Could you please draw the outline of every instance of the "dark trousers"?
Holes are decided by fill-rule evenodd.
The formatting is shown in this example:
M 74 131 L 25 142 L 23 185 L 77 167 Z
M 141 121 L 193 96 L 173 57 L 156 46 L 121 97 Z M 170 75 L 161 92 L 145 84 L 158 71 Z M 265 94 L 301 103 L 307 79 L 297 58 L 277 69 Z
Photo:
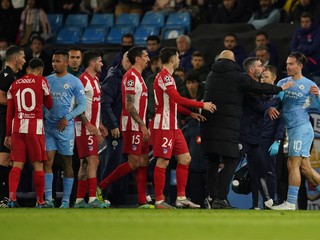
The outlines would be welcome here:
M 188 197 L 195 203 L 201 205 L 203 205 L 205 198 L 208 196 L 206 187 L 207 183 L 207 176 L 206 172 L 191 172 L 193 171 L 189 172 L 188 181 L 186 191 Z

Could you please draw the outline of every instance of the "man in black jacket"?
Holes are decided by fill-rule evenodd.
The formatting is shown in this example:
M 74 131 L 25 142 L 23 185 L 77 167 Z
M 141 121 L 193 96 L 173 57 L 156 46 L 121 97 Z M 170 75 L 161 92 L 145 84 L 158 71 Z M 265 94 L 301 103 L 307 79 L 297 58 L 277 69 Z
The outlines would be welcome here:
M 239 143 L 243 101 L 245 92 L 250 92 L 260 94 L 276 94 L 293 85 L 289 84 L 281 88 L 269 84 L 256 82 L 247 75 L 242 72 L 241 68 L 235 61 L 234 55 L 232 51 L 226 50 L 219 55 L 219 60 L 213 64 L 207 79 L 205 89 L 204 101 L 211 101 L 216 104 L 217 110 L 213 114 L 203 113 L 208 121 L 202 124 L 202 139 L 204 148 L 204 152 L 208 157 L 208 184 L 209 200 L 214 199 L 215 208 L 232 208 L 226 199 L 229 191 L 229 186 L 238 163 L 239 155 Z M 219 163 L 224 162 L 224 167 L 218 176 Z

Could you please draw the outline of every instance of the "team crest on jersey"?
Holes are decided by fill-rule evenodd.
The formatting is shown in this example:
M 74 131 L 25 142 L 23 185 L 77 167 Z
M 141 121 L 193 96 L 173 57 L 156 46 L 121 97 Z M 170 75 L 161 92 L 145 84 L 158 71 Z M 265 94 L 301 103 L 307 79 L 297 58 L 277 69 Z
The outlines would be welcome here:
M 171 81 L 171 77 L 169 75 L 165 75 L 167 76 L 164 76 L 164 80 L 166 83 L 170 81 Z
M 118 141 L 117 140 L 113 140 L 112 142 L 112 146 L 115 147 L 118 145 Z
M 89 151 L 93 151 L 93 146 L 89 146 L 88 149 Z
M 166 154 L 167 154 L 168 150 L 167 148 L 163 148 L 163 153 Z
M 133 80 L 129 80 L 128 82 L 127 80 L 127 87 L 132 87 L 134 85 L 134 81 Z
M 21 119 L 23 119 L 24 113 L 20 112 L 18 114 L 18 118 Z
M 70 86 L 66 83 L 67 84 L 64 84 L 63 88 L 66 89 L 70 88 L 68 87 Z
M 138 145 L 134 144 L 133 143 L 132 148 L 135 152 L 137 150 L 137 146 Z
M 304 90 L 305 88 L 305 86 L 303 84 L 299 86 L 300 91 L 301 90 Z

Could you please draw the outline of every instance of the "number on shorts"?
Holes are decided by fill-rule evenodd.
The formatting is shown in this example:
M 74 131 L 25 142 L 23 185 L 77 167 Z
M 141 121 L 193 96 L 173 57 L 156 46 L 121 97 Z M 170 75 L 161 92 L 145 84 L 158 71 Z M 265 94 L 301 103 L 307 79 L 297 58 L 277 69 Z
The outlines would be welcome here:
M 295 151 L 300 151 L 302 147 L 302 141 L 294 141 L 293 148 Z
M 133 135 L 132 138 L 132 144 L 139 144 L 140 142 L 140 135 Z
M 16 94 L 17 99 L 18 111 L 20 112 L 22 109 L 26 111 L 30 111 L 34 110 L 34 109 L 36 105 L 36 99 L 35 92 L 30 88 L 26 88 L 21 91 L 20 89 L 19 89 Z M 31 106 L 26 106 L 25 96 L 28 92 L 31 96 Z
M 164 142 L 162 145 L 163 148 L 167 148 L 169 146 L 171 149 L 172 145 L 172 139 L 169 140 L 169 139 L 165 137 L 163 138 Z

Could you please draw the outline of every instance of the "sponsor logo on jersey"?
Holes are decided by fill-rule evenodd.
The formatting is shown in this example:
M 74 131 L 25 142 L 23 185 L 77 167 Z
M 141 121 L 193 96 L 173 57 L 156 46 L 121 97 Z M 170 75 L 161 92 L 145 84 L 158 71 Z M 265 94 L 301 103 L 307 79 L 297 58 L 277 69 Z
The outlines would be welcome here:
M 94 97 L 93 100 L 95 102 L 100 102 L 100 97 Z

